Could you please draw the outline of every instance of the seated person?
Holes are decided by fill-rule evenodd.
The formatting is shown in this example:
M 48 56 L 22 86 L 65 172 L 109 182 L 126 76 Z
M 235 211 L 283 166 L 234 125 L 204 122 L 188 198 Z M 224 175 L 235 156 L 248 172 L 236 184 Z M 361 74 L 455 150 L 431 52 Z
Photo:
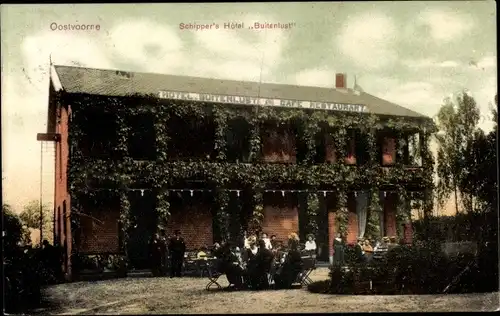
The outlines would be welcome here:
M 242 288 L 243 284 L 243 280 L 242 279 L 243 275 L 243 271 L 242 267 L 238 263 L 238 259 L 235 255 L 233 251 L 231 251 L 231 243 L 225 243 L 221 248 L 221 250 L 219 254 L 221 262 L 220 265 L 220 272 L 226 274 L 229 284 L 234 286 L 234 288 L 238 289 Z
M 312 234 L 309 234 L 307 238 L 307 240 L 305 244 L 305 251 L 308 255 L 312 256 L 316 255 L 317 246 L 315 242 L 314 237 Z
M 363 245 L 363 249 L 365 256 L 367 262 L 370 262 L 373 256 L 373 248 L 369 240 L 365 240 L 364 244 Z
M 299 274 L 302 270 L 303 263 L 299 249 L 299 244 L 298 239 L 290 238 L 289 241 L 289 251 L 285 258 L 283 263 L 279 269 L 274 277 L 276 287 L 280 289 L 290 288 L 291 286 L 296 280 Z
M 272 262 L 274 257 L 272 253 L 268 248 L 264 240 L 259 240 L 259 249 L 256 256 L 256 266 L 255 273 L 250 276 L 255 278 L 254 282 L 256 289 L 261 289 L 269 287 L 268 277 L 268 273 L 270 272 Z
M 270 241 L 271 245 L 271 247 L 274 251 L 277 247 L 278 249 L 279 244 L 276 238 L 277 238 L 276 235 L 271 235 Z

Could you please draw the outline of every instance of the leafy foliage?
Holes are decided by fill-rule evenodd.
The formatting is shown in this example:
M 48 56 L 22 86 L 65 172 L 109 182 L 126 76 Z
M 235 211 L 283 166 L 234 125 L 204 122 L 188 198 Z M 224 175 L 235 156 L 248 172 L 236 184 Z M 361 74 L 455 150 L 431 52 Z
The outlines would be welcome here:
M 19 216 L 21 220 L 28 228 L 39 229 L 40 227 L 40 202 L 37 200 L 32 200 L 26 205 L 25 205 L 23 210 Z M 50 215 L 51 211 L 47 205 L 42 205 L 43 227 L 45 229 L 51 229 L 50 224 L 51 224 Z
M 458 197 L 459 193 L 464 203 L 464 207 L 471 212 L 474 208 L 473 202 L 474 194 L 471 190 L 464 190 L 464 179 L 469 178 L 468 182 L 470 183 L 470 176 L 473 166 L 477 164 L 473 160 L 477 158 L 477 150 L 473 144 L 475 139 L 481 138 L 481 133 L 477 127 L 480 117 L 479 110 L 474 99 L 468 93 L 464 92 L 456 97 L 455 103 L 450 99 L 446 99 L 438 114 L 438 128 L 440 133 L 435 134 L 439 145 L 438 152 L 438 163 L 437 170 L 439 179 L 438 182 L 438 200 L 441 205 L 447 200 L 451 192 L 455 194 L 456 210 L 458 214 Z
M 262 191 L 271 183 L 278 185 L 299 185 L 314 193 L 319 187 L 337 187 L 341 209 L 337 217 L 344 235 L 347 231 L 347 192 L 357 188 L 378 189 L 396 184 L 406 188 L 408 184 L 420 184 L 421 188 L 432 189 L 432 156 L 429 152 L 429 139 L 435 128 L 433 122 L 424 118 L 392 118 L 336 112 L 318 111 L 312 112 L 302 109 L 285 109 L 251 106 L 243 108 L 235 108 L 199 102 L 162 100 L 153 95 L 146 96 L 134 95 L 125 98 L 96 96 L 77 94 L 69 96 L 68 104 L 72 104 L 72 114 L 69 131 L 70 156 L 69 171 L 69 185 L 72 196 L 93 197 L 98 190 L 107 190 L 121 194 L 122 213 L 119 220 L 125 235 L 129 224 L 128 204 L 125 192 L 138 184 L 158 192 L 157 212 L 161 219 L 161 225 L 165 224 L 169 217 L 168 188 L 177 182 L 194 179 L 205 181 L 216 193 L 217 216 L 225 234 L 228 220 L 228 201 L 226 189 L 250 188 L 253 207 L 253 213 L 249 223 L 250 229 L 259 230 L 263 215 L 263 202 Z M 169 135 L 168 121 L 173 116 L 183 119 L 196 118 L 198 122 L 210 121 L 215 123 L 214 155 L 210 155 L 199 161 L 176 161 L 169 157 L 167 149 L 175 135 Z M 421 131 L 422 141 L 423 168 L 409 169 L 401 163 L 389 169 L 381 168 L 376 160 L 377 146 L 375 132 L 389 129 L 396 131 L 399 135 Z M 293 165 L 267 164 L 259 163 L 262 144 L 261 131 L 270 122 L 278 127 L 288 124 L 296 127 L 297 138 L 305 143 L 304 159 Z M 334 139 L 338 157 L 345 157 L 346 149 L 345 142 L 349 131 L 356 129 L 368 135 L 367 151 L 370 155 L 370 160 L 366 165 L 354 167 L 345 165 L 342 158 L 337 164 L 315 164 L 316 136 L 320 131 L 328 131 Z M 88 111 L 111 113 L 116 117 L 116 139 L 106 144 L 112 148 L 110 156 L 103 159 L 87 156 L 81 149 L 81 142 L 86 136 L 85 130 L 94 124 L 87 116 Z M 126 117 L 142 114 L 149 113 L 154 116 L 157 154 L 155 160 L 141 161 L 134 160 L 127 152 L 127 138 L 136 133 L 126 123 Z M 243 119 L 249 125 L 249 162 L 228 162 L 226 136 L 230 122 L 236 119 Z M 317 198 L 309 194 L 308 214 L 313 215 L 317 213 Z M 312 233 L 316 230 L 315 216 L 310 216 L 309 228 Z
M 357 256 L 354 249 L 348 249 L 350 259 L 347 263 L 347 269 L 337 266 L 331 267 L 330 276 L 330 282 L 311 286 L 309 290 L 320 293 L 343 294 L 432 294 L 442 293 L 446 288 L 451 293 L 462 293 L 494 291 L 498 288 L 498 276 L 498 255 L 493 255 L 494 246 L 489 249 L 482 249 L 477 259 L 472 255 L 462 255 L 450 257 L 441 252 L 438 244 L 415 244 L 408 246 L 399 246 L 389 251 L 381 261 L 373 260 L 369 263 L 357 260 Z
M 15 249 L 22 240 L 23 234 L 23 228 L 22 223 L 20 219 L 12 210 L 11 206 L 7 204 L 2 204 L 3 226 L 3 240 L 4 250 Z

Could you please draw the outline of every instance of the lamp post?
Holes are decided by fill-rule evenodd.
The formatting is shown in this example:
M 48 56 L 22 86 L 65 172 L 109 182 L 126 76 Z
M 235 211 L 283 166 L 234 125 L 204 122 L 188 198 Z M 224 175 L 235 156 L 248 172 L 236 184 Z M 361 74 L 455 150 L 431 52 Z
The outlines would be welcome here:
M 42 193 L 43 173 L 43 142 L 41 142 L 41 153 L 40 151 L 41 156 L 40 163 L 41 161 L 40 168 L 40 200 L 39 198 L 40 208 L 40 245 L 42 245 L 43 239 L 43 210 Z
M 39 198 L 40 208 L 40 245 L 42 245 L 43 239 L 43 215 L 42 196 L 42 192 L 43 164 L 43 142 L 41 142 L 41 150 L 40 155 L 41 153 L 40 162 L 41 162 L 40 167 L 40 200 Z

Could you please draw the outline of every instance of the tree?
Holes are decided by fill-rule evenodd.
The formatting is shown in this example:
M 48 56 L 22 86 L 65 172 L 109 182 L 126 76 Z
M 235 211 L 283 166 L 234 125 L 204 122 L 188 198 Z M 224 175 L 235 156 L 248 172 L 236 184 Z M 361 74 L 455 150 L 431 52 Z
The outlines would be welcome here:
M 40 202 L 37 200 L 32 200 L 26 205 L 25 205 L 23 210 L 19 216 L 22 222 L 29 228 L 36 229 L 40 229 Z M 50 229 L 51 220 L 50 215 L 51 212 L 47 205 L 42 205 L 43 225 L 43 229 Z
M 458 198 L 460 192 L 466 210 L 467 209 L 474 209 L 474 199 L 475 193 L 473 189 L 468 195 L 461 185 L 463 179 L 469 177 L 471 165 L 467 158 L 475 153 L 472 145 L 475 139 L 480 137 L 477 126 L 479 121 L 480 115 L 479 109 L 474 99 L 465 91 L 457 96 L 454 104 L 451 98 L 446 99 L 444 104 L 439 111 L 437 117 L 438 121 L 437 124 L 439 131 L 436 136 L 438 144 L 438 160 L 437 164 L 438 182 L 438 200 L 441 206 L 447 200 L 453 191 L 457 214 L 459 209 Z
M 474 196 L 487 207 L 494 210 L 496 206 L 498 184 L 497 183 L 497 153 L 496 149 L 497 133 L 497 110 L 495 107 L 492 111 L 494 121 L 495 121 L 494 129 L 486 135 L 481 131 L 476 132 L 473 142 L 469 144 L 468 151 L 469 155 L 464 157 L 465 164 L 469 166 L 460 184 L 461 190 L 462 191 Z M 496 95 L 495 100 L 498 100 Z
M 437 172 L 438 178 L 437 191 L 438 203 L 442 206 L 449 197 L 451 192 L 455 193 L 456 211 L 458 214 L 458 205 L 457 186 L 459 169 L 457 164 L 458 160 L 458 142 L 457 117 L 455 109 L 451 99 L 445 99 L 445 104 L 441 106 L 437 116 L 437 122 L 438 132 L 435 136 L 438 142 L 437 161 Z
M 9 204 L 2 204 L 3 222 L 3 239 L 4 251 L 10 251 L 16 248 L 22 239 L 23 231 L 22 224 L 19 218 L 13 211 Z

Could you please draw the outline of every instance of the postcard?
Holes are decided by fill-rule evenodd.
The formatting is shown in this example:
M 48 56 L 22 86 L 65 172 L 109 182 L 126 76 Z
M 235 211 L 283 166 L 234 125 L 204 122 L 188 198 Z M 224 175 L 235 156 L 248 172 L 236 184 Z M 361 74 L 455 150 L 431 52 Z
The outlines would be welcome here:
M 373 2 L 66 4 L 5 4 L 1 6 L 3 229 L 6 301 L 5 313 L 53 314 L 274 313 L 332 312 L 490 311 L 498 309 L 497 43 L 496 10 L 494 1 Z

